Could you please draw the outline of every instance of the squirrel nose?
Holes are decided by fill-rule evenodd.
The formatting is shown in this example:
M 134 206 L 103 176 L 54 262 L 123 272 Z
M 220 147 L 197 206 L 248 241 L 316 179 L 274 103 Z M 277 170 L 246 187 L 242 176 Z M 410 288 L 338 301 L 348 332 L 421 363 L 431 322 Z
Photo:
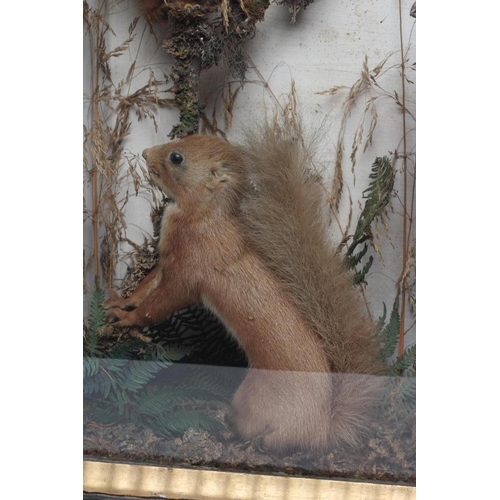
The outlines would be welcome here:
M 145 149 L 142 153 L 143 158 L 147 160 L 147 156 L 148 156 L 149 149 Z

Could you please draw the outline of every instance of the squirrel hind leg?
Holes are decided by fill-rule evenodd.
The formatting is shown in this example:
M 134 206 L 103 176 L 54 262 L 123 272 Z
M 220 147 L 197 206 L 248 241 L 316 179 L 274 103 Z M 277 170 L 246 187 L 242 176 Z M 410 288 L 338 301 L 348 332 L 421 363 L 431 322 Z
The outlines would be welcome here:
M 247 440 L 261 437 L 263 447 L 277 452 L 316 451 L 327 449 L 329 444 L 331 408 L 330 397 L 330 373 L 320 373 L 266 371 L 261 372 L 257 370 L 250 373 L 237 391 L 232 403 L 236 414 L 236 424 L 242 437 Z

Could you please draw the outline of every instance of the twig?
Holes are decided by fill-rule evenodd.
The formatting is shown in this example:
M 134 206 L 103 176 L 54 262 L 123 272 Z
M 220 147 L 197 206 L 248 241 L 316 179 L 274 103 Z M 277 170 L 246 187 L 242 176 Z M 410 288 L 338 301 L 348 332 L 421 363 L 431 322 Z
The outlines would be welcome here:
M 405 60 L 403 40 L 402 13 L 402 2 L 399 0 L 399 24 L 400 42 L 401 64 L 402 98 L 403 116 L 403 175 L 404 182 L 403 199 L 404 210 L 403 225 L 403 244 L 402 267 L 404 273 L 407 266 L 408 257 L 407 232 L 407 201 L 408 195 L 407 190 L 407 151 L 406 128 L 406 105 L 405 82 Z M 406 280 L 406 276 L 404 276 L 401 284 L 402 288 L 401 295 L 401 310 L 399 336 L 398 349 L 398 356 L 402 355 L 404 351 L 405 321 L 406 303 L 406 289 L 405 284 Z
M 99 280 L 99 257 L 98 253 L 99 243 L 99 224 L 98 220 L 99 216 L 98 212 L 99 208 L 98 195 L 98 170 L 96 165 L 94 163 L 92 170 L 92 176 L 91 180 L 92 188 L 92 219 L 93 233 L 94 255 L 93 263 L 94 269 L 94 275 L 95 279 Z M 95 72 L 95 87 L 92 99 L 93 111 L 93 121 L 96 128 L 99 121 L 99 103 L 98 98 L 99 94 L 100 64 L 93 64 Z M 98 1 L 97 11 L 101 13 L 101 0 Z M 94 55 L 92 50 L 92 56 Z

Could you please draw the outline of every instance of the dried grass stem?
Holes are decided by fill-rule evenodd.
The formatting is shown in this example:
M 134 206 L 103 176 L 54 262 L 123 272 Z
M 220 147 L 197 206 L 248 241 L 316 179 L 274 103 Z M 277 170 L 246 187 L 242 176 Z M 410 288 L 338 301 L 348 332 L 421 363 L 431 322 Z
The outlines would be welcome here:
M 403 38 L 402 2 L 399 0 L 399 26 L 400 42 L 401 64 L 402 102 L 403 151 L 403 179 L 404 184 L 403 195 L 404 217 L 403 218 L 403 245 L 402 264 L 403 274 L 401 284 L 401 315 L 398 348 L 398 356 L 402 356 L 404 349 L 405 324 L 406 308 L 406 280 L 407 272 L 405 271 L 408 267 L 408 242 L 409 238 L 408 227 L 407 206 L 408 200 L 408 188 L 407 184 L 408 180 L 407 151 L 406 122 L 406 101 L 405 78 L 405 58 Z

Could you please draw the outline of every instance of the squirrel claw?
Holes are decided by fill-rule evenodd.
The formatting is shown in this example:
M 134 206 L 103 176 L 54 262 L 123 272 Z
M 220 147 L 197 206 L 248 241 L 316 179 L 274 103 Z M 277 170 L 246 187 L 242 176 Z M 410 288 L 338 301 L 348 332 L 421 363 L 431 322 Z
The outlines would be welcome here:
M 132 326 L 133 324 L 131 313 L 128 311 L 116 307 L 106 312 L 106 317 L 107 321 L 117 327 Z

